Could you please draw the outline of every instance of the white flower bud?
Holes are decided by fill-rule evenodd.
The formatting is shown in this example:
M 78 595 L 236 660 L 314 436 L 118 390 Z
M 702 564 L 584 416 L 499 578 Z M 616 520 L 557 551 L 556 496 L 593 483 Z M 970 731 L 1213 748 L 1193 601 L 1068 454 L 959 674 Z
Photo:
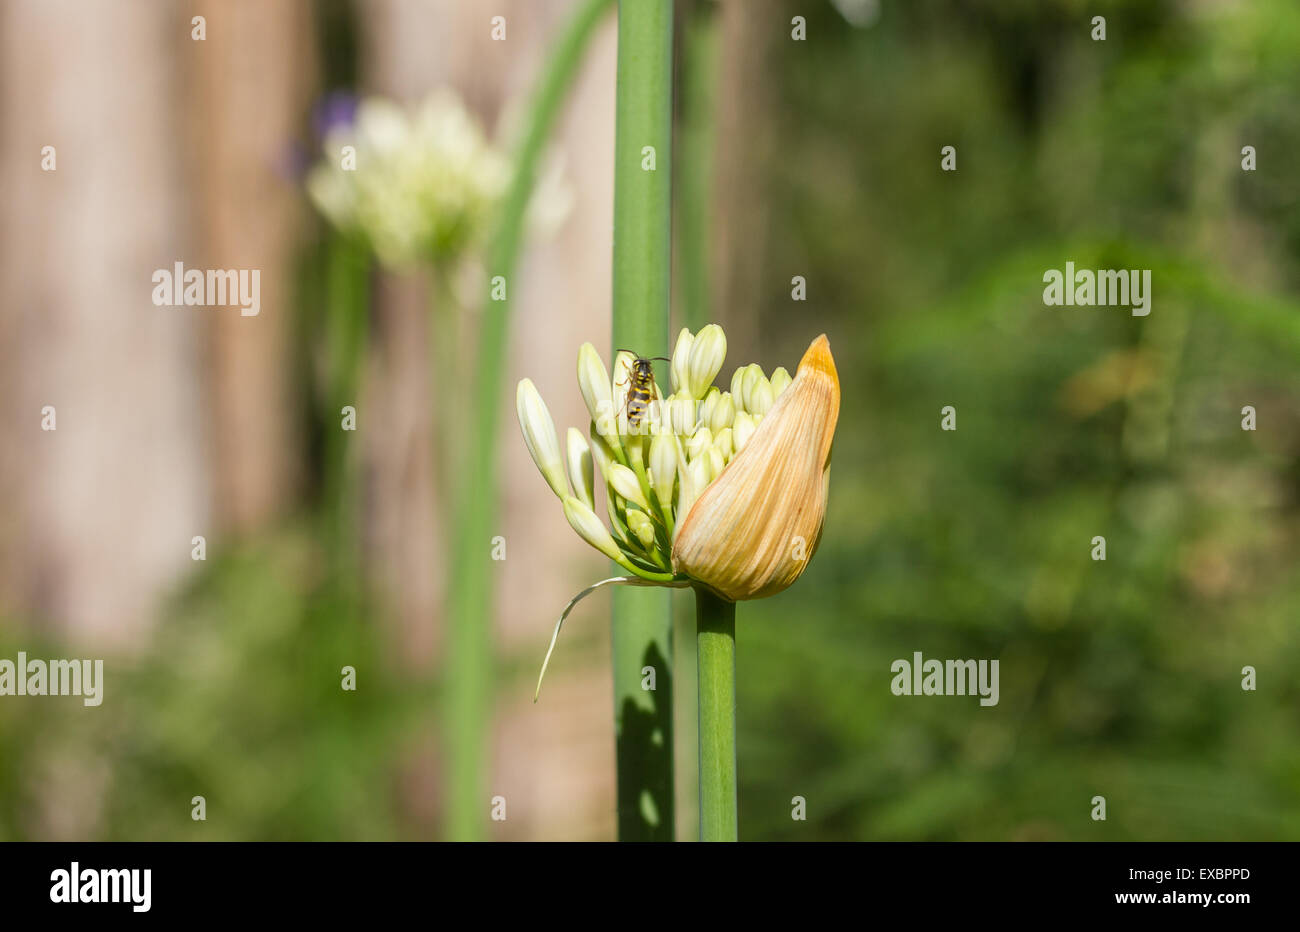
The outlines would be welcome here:
M 720 391 L 715 387 L 709 389 L 703 400 L 699 403 L 698 412 L 699 423 L 706 425 L 709 424 L 714 410 L 721 396 Z
M 743 409 L 754 414 L 754 394 L 759 384 L 766 382 L 762 369 L 758 364 L 751 364 L 746 367 L 741 386 L 740 399 Z
M 564 500 L 564 510 L 566 518 L 572 527 L 581 537 L 598 550 L 618 562 L 626 564 L 627 560 L 618 547 L 612 536 L 591 508 L 572 496 L 566 496 Z
M 611 385 L 611 394 L 617 434 L 627 434 L 626 414 L 627 398 L 631 385 L 631 364 L 633 357 L 629 352 L 621 352 L 616 354 L 613 364 L 613 373 Z
M 734 399 L 730 392 L 721 394 L 707 420 L 707 424 L 715 436 L 722 430 L 731 426 L 735 418 L 736 410 Z
M 580 391 L 592 419 L 597 427 L 597 432 L 600 436 L 609 438 L 617 435 L 611 389 L 611 380 L 598 353 L 590 342 L 583 344 L 578 353 L 577 374 Z
M 677 465 L 677 441 L 673 435 L 665 433 L 656 435 L 651 442 L 649 458 L 650 462 L 650 473 L 653 479 L 652 486 L 661 505 L 667 506 L 671 504 Z
M 710 481 L 716 478 L 722 472 L 726 465 L 724 459 L 716 446 L 711 446 L 707 452 L 706 458 L 708 465 Z
M 715 324 L 708 324 L 695 335 L 690 351 L 686 374 L 686 388 L 690 395 L 697 398 L 703 397 L 721 368 L 726 356 L 726 337 L 721 327 Z
M 688 458 L 693 461 L 699 458 L 711 445 L 713 440 L 711 431 L 706 427 L 700 427 L 685 443 L 685 447 Z
M 710 480 L 707 464 L 703 458 L 687 466 L 679 461 L 679 481 L 680 485 L 678 502 L 676 512 L 676 523 L 674 529 L 674 538 L 684 522 L 694 503 L 708 485 Z
M 717 450 L 722 457 L 724 462 L 729 462 L 735 452 L 733 441 L 733 428 L 727 427 L 717 432 L 714 437 L 713 447 Z
M 644 512 L 633 509 L 627 509 L 626 516 L 629 529 L 646 548 L 652 548 L 655 542 L 655 531 L 653 523 Z
M 693 399 L 686 397 L 676 397 L 669 402 L 670 410 L 670 418 L 672 431 L 677 435 L 688 436 L 695 430 L 698 420 L 697 402 Z
M 594 462 L 601 473 L 603 481 L 609 482 L 609 467 L 618 460 L 608 444 L 599 435 L 596 430 L 596 426 L 593 422 L 590 428 L 590 448 Z
M 775 399 L 771 384 L 765 379 L 761 379 L 756 382 L 751 391 L 748 402 L 749 410 L 755 415 L 760 417 L 767 414 L 773 404 Z
M 562 501 L 569 495 L 566 484 L 564 463 L 560 453 L 558 438 L 550 413 L 532 381 L 526 378 L 517 385 L 517 414 L 525 442 L 530 455 L 551 488 Z
M 792 378 L 788 372 L 784 367 L 778 367 L 773 373 L 769 381 L 772 389 L 773 397 L 776 398 L 791 384 Z
M 673 393 L 683 391 L 687 384 L 687 374 L 690 353 L 694 338 L 689 329 L 683 328 L 679 335 L 672 357 L 670 367 L 670 382 Z
M 733 374 L 730 386 L 730 392 L 738 408 L 743 409 L 743 385 L 744 379 L 749 369 L 749 366 L 743 366 L 736 369 Z
M 677 499 L 675 505 L 676 516 L 679 520 L 700 492 L 693 485 L 688 463 L 682 444 L 677 443 L 677 472 L 678 484 Z
M 732 442 L 736 455 L 742 450 L 756 429 L 757 425 L 753 416 L 745 412 L 737 412 L 732 430 Z
M 638 505 L 645 510 L 649 510 L 649 503 L 637 477 L 636 473 L 628 467 L 618 463 L 613 463 L 609 469 L 608 480 L 609 484 L 619 496 Z
M 693 485 L 698 490 L 698 494 L 702 494 L 704 490 L 712 480 L 709 470 L 709 464 L 704 456 L 692 463 L 689 469 Z
M 593 459 L 587 440 L 577 429 L 571 427 L 567 429 L 566 442 L 566 465 L 568 478 L 574 494 L 587 506 L 594 509 Z

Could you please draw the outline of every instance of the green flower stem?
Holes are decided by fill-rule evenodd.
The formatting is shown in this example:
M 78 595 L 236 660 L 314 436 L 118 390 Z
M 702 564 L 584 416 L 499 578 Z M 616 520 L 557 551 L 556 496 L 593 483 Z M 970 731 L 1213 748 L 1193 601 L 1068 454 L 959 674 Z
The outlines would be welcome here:
M 725 600 L 703 588 L 696 588 L 700 818 L 700 841 L 738 841 L 736 761 L 735 662 L 735 603 Z
M 473 427 L 459 495 L 459 508 L 451 543 L 452 562 L 447 605 L 448 652 L 444 736 L 448 760 L 446 810 L 447 837 L 454 840 L 483 839 L 489 807 L 484 776 L 491 709 L 491 663 L 493 562 L 489 559 L 491 537 L 497 534 L 497 447 L 501 415 L 509 313 L 516 286 L 513 276 L 521 246 L 525 217 L 543 151 L 589 41 L 612 0 L 584 0 L 565 27 L 549 59 L 527 116 L 527 125 L 515 158 L 515 169 L 490 250 L 489 276 L 505 276 L 507 301 L 485 301 L 472 399 Z
M 459 476 L 463 464 L 460 460 L 461 447 L 457 444 L 445 442 L 445 438 L 464 436 L 468 418 L 461 405 L 444 405 L 443 400 L 454 397 L 466 374 L 466 363 L 460 359 L 462 309 L 458 303 L 451 283 L 455 270 L 452 263 L 430 262 L 428 321 L 430 347 L 428 352 L 433 365 L 428 377 L 433 404 L 438 409 L 434 430 L 435 441 L 433 455 L 434 467 L 444 494 L 451 484 L 449 477 Z
M 323 492 L 329 527 L 330 558 L 333 562 L 333 577 L 349 587 L 355 586 L 359 559 L 356 530 L 358 498 L 355 477 L 357 457 L 349 453 L 349 438 L 355 436 L 344 432 L 340 425 L 343 406 L 359 404 L 360 374 L 367 344 L 367 315 L 370 268 L 367 249 L 353 238 L 332 232 L 327 240 L 326 265 L 326 358 L 328 386 L 328 410 L 324 412 L 325 438 Z
M 613 283 L 613 347 L 630 349 L 648 356 L 669 354 L 670 281 L 673 0 L 619 0 L 616 111 Z M 614 592 L 612 626 L 619 838 L 624 841 L 673 840 L 675 815 L 673 770 L 672 633 L 669 590 L 620 588 Z M 650 675 L 645 668 L 653 669 L 654 689 L 642 688 Z M 648 147 L 653 147 L 654 168 L 650 171 Z

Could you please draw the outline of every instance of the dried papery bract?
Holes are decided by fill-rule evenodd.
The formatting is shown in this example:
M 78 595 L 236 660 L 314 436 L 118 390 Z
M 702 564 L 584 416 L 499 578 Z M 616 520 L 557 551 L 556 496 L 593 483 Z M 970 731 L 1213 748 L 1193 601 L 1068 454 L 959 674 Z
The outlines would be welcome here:
M 739 453 L 703 491 L 683 518 L 672 549 L 673 570 L 703 583 L 732 601 L 762 598 L 780 592 L 794 582 L 806 566 L 820 538 L 827 505 L 827 472 L 840 403 L 840 386 L 826 335 L 819 336 L 808 348 L 788 389 L 782 391 Z M 762 381 L 755 390 L 765 402 L 770 388 Z

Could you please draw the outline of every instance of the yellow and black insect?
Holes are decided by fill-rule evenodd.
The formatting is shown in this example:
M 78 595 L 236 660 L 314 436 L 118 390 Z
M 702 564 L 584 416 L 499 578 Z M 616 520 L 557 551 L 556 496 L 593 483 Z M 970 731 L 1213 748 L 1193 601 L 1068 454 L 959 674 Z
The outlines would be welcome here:
M 633 356 L 629 374 L 630 384 L 627 396 L 625 410 L 629 431 L 635 430 L 639 425 L 645 412 L 654 396 L 655 386 L 654 376 L 651 363 L 655 360 L 672 361 L 666 357 L 642 357 L 629 350 L 619 350 L 620 353 L 626 352 Z

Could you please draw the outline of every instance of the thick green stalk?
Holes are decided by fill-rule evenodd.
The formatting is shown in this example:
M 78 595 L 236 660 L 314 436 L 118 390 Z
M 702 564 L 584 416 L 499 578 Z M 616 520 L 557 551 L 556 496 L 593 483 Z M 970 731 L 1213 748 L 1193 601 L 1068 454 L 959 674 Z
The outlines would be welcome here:
M 738 841 L 736 763 L 735 634 L 735 603 L 723 599 L 702 588 L 696 588 L 700 819 L 700 841 Z
M 672 51 L 672 0 L 620 0 L 617 65 L 613 276 L 613 345 L 647 356 L 670 354 L 669 330 L 671 253 Z M 626 841 L 674 839 L 672 640 L 670 589 L 627 588 L 614 592 L 612 625 L 619 838 Z M 644 687 L 653 675 L 654 689 Z
M 448 656 L 444 735 L 448 758 L 446 822 L 447 837 L 458 841 L 483 839 L 490 802 L 485 778 L 491 699 L 492 588 L 495 578 L 490 539 L 497 534 L 497 443 L 500 426 L 509 313 L 516 284 L 513 277 L 522 241 L 525 213 L 532 194 L 540 159 L 590 38 L 612 0 L 585 0 L 565 27 L 551 55 L 527 116 L 528 122 L 515 158 L 515 173 L 503 207 L 490 251 L 489 277 L 504 276 L 506 283 L 506 301 L 485 301 L 472 394 L 473 420 L 460 490 L 455 499 L 459 502 L 455 530 L 449 539 L 452 558 L 448 599 Z

